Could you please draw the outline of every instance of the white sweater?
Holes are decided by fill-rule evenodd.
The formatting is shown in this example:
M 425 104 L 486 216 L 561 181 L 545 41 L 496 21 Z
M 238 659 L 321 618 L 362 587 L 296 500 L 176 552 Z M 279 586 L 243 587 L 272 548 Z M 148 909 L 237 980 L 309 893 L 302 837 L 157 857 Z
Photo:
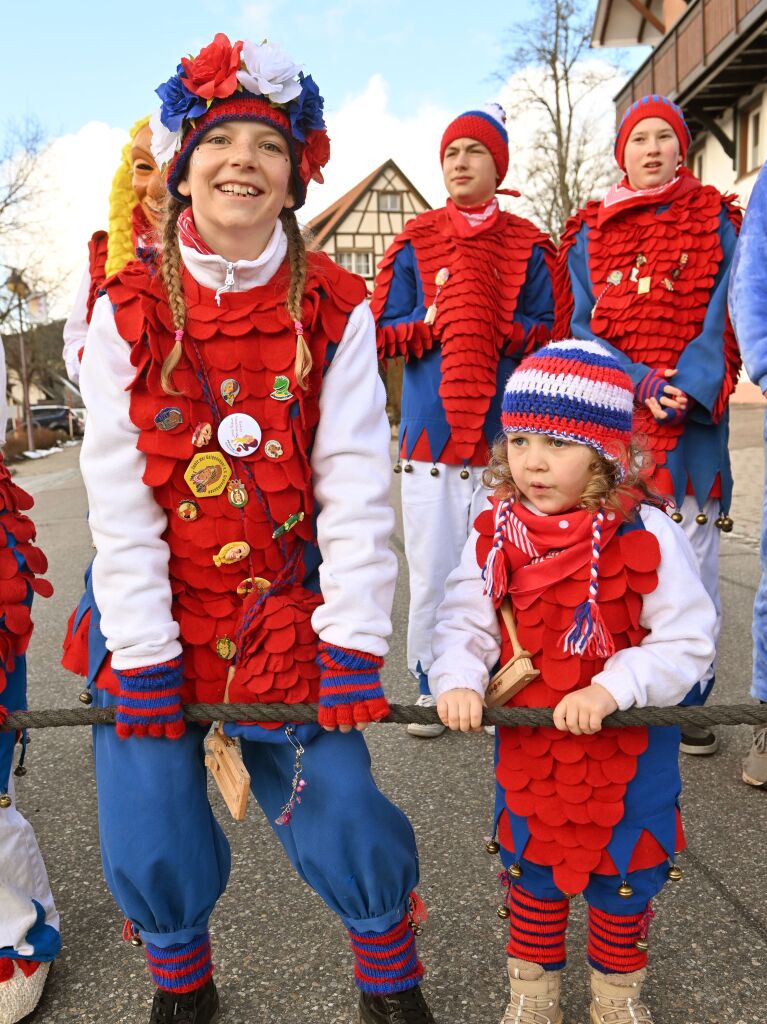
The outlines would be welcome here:
M 649 632 L 638 646 L 623 649 L 606 660 L 604 669 L 592 678 L 610 692 L 622 711 L 632 706 L 672 706 L 678 704 L 711 664 L 715 653 L 713 638 L 716 618 L 715 608 L 701 582 L 693 551 L 681 528 L 659 509 L 643 505 L 641 515 L 645 528 L 657 536 L 662 554 L 656 590 L 644 596 L 639 624 Z M 500 631 L 492 599 L 485 594 L 476 555 L 477 532 L 473 530 L 463 550 L 461 562 L 448 578 L 445 597 L 440 607 L 433 642 L 434 662 L 429 673 L 429 685 L 435 699 L 452 688 L 466 687 L 484 696 L 492 669 L 500 656 Z
M 385 411 L 385 392 L 377 371 L 375 328 L 366 301 L 354 308 L 323 383 L 319 400 L 320 416 L 311 457 L 315 498 L 320 508 L 316 531 L 323 562 L 319 571 L 324 604 L 312 614 L 313 629 L 327 642 L 381 656 L 387 653 L 397 562 L 387 543 L 395 521 L 390 502 L 389 427 Z M 129 346 L 117 332 L 109 296 L 102 296 L 95 305 L 81 367 L 80 384 L 88 415 L 80 463 L 89 499 L 89 520 L 96 549 L 93 571 L 94 594 L 101 613 L 101 626 L 116 669 L 139 668 L 165 661 L 180 654 L 179 629 L 172 615 L 168 571 L 169 549 L 162 537 L 167 525 L 166 515 L 142 480 L 147 458 L 136 447 L 139 432 L 130 419 L 128 386 L 134 375 Z M 268 246 L 257 260 L 234 263 L 234 290 L 243 291 L 266 284 L 282 264 L 287 243 L 279 221 Z M 187 270 L 204 287 L 216 289 L 224 285 L 227 263 L 218 256 L 204 256 L 182 245 L 181 254 Z

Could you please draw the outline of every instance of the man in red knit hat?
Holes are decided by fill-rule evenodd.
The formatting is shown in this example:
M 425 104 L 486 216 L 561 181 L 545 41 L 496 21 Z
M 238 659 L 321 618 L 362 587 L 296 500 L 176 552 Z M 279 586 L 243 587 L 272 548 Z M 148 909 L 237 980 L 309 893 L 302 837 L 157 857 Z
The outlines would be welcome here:
M 498 424 L 504 384 L 521 356 L 548 341 L 553 321 L 553 247 L 549 238 L 529 221 L 500 209 L 495 194 L 519 195 L 499 188 L 508 170 L 509 148 L 503 108 L 493 105 L 461 114 L 447 126 L 441 141 L 440 157 L 448 199 L 445 207 L 414 217 L 394 241 L 381 262 L 371 305 L 377 324 L 380 359 L 405 356 L 400 433 L 400 459 L 394 471 L 404 470 L 402 497 L 405 548 L 410 577 L 408 667 L 420 685 L 419 705 L 434 706 L 428 687 L 432 634 L 447 575 L 457 565 L 472 522 L 486 502 L 480 479 Z M 411 736 L 432 737 L 443 732 L 443 725 L 409 725 Z

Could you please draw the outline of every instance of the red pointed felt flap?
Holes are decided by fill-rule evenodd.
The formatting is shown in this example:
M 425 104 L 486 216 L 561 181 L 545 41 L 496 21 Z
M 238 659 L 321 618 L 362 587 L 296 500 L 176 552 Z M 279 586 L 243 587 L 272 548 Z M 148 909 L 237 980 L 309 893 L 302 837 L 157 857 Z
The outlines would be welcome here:
M 553 870 L 553 879 L 555 883 L 562 892 L 572 895 L 582 892 L 588 884 L 590 875 L 586 872 L 580 872 L 571 867 L 566 862 L 555 866 Z

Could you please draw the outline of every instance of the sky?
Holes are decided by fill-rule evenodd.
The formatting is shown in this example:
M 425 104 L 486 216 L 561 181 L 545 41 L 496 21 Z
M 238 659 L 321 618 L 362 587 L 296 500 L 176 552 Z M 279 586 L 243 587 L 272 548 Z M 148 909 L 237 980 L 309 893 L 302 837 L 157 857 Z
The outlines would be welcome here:
M 446 124 L 460 112 L 509 93 L 502 79 L 515 25 L 534 16 L 537 5 L 526 0 L 364 0 L 256 0 L 185 0 L 148 4 L 39 0 L 32 7 L 16 2 L 0 8 L 0 84 L 7 101 L 0 116 L 0 138 L 10 118 L 39 120 L 50 142 L 41 170 L 41 229 L 0 255 L 1 262 L 41 261 L 60 284 L 52 303 L 58 316 L 71 304 L 86 258 L 86 242 L 94 230 L 106 227 L 109 188 L 130 124 L 159 105 L 153 89 L 173 74 L 180 55 L 198 52 L 219 30 L 237 38 L 277 41 L 313 77 L 322 91 L 333 150 L 323 186 L 312 185 L 302 215 L 307 221 L 391 156 L 434 206 L 445 200 L 438 159 L 439 138 Z

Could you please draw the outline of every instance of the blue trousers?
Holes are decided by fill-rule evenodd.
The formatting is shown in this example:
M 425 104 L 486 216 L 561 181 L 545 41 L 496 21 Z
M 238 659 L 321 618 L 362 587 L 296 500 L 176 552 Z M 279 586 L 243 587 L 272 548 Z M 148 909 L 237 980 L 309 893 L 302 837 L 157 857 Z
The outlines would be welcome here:
M 190 724 L 180 741 L 138 736 L 120 741 L 111 726 L 95 726 L 93 731 L 102 857 L 106 879 L 115 900 L 145 940 L 162 947 L 187 942 L 207 930 L 210 915 L 229 878 L 230 854 L 227 841 L 214 816 L 207 797 L 203 744 L 206 728 Z M 295 750 L 286 742 L 263 742 L 241 738 L 243 759 L 251 775 L 251 789 L 299 875 L 345 923 L 356 931 L 384 932 L 402 919 L 419 875 L 415 836 L 407 817 L 378 790 L 371 773 L 370 757 L 362 733 L 322 732 L 304 743 L 302 801 L 286 826 L 274 823 L 290 794 Z M 115 701 L 109 694 L 98 690 L 96 700 L 102 707 Z
M 767 701 L 767 467 L 766 467 L 763 499 L 760 550 L 761 574 L 754 602 L 752 627 L 753 647 L 753 670 L 751 695 L 761 701 Z M 764 428 L 765 449 L 767 450 L 767 415 L 766 413 Z

